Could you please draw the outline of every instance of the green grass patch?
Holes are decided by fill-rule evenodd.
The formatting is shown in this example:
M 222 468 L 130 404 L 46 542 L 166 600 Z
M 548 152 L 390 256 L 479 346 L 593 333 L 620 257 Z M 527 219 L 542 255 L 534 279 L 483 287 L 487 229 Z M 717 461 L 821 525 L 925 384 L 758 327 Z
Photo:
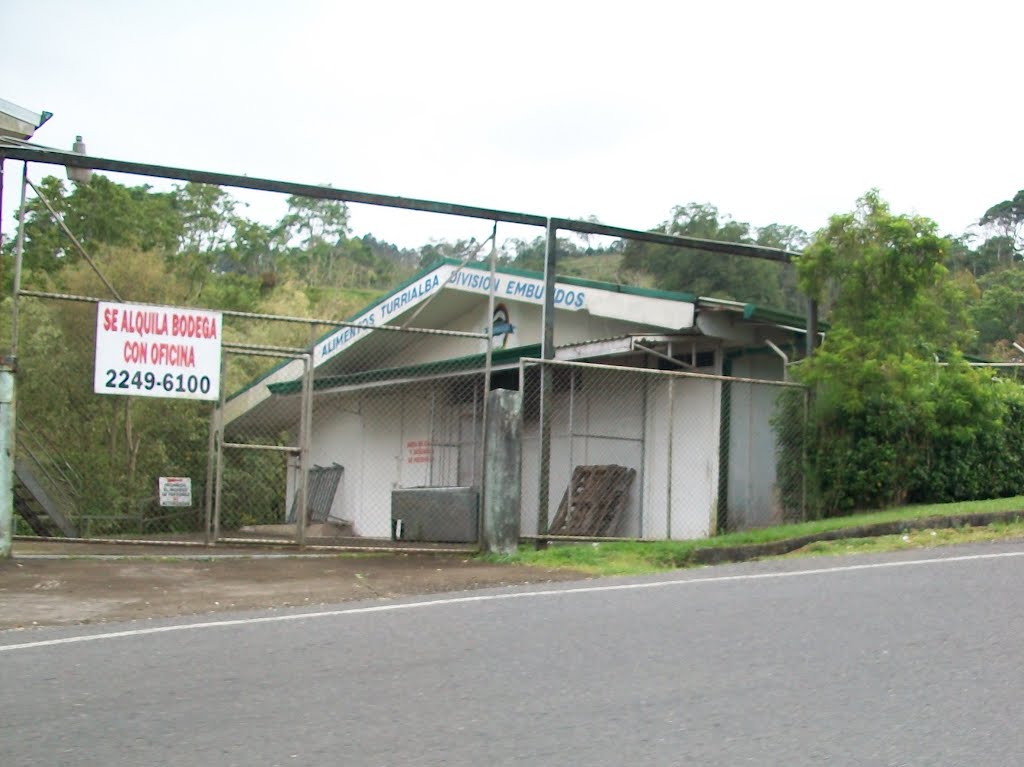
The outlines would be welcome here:
M 517 552 L 507 557 L 485 556 L 484 560 L 503 563 L 517 563 L 540 567 L 573 569 L 585 573 L 599 575 L 625 575 L 657 572 L 693 565 L 692 557 L 695 550 L 774 542 L 832 531 L 890 522 L 910 521 L 932 517 L 1024 510 L 1024 496 L 958 503 L 920 505 L 759 529 L 716 536 L 711 538 L 676 541 L 575 543 L 553 543 L 545 550 L 537 551 L 528 546 L 521 546 Z M 825 544 L 839 546 L 848 543 L 849 539 L 835 542 L 820 542 L 822 547 L 807 553 L 826 553 Z M 994 525 L 980 530 L 1001 527 Z M 963 542 L 964 538 L 951 542 Z
M 910 549 L 931 548 L 965 543 L 993 541 L 1024 537 L 1024 522 L 1012 522 L 1010 523 L 996 523 L 983 527 L 970 527 L 915 530 L 901 535 L 893 535 L 814 542 L 785 556 L 791 557 L 840 555 L 855 553 L 876 553 Z

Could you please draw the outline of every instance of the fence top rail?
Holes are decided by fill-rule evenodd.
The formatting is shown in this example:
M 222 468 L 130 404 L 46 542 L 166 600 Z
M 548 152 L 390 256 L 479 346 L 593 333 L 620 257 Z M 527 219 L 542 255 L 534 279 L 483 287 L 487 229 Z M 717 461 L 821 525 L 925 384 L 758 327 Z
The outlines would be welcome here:
M 646 368 L 642 368 L 576 361 L 552 360 L 545 360 L 541 358 L 521 358 L 520 365 L 524 368 L 529 365 L 550 365 L 560 367 L 573 367 L 589 369 L 597 369 L 621 373 L 640 374 L 655 376 L 698 379 L 736 383 L 744 383 L 775 386 L 807 390 L 807 386 L 798 382 L 750 378 L 701 373 L 686 371 L 674 371 Z
M 468 338 L 485 340 L 489 337 L 487 333 L 428 328 L 408 327 L 392 325 L 368 325 L 361 323 L 333 319 L 301 317 L 203 308 L 204 311 L 215 311 L 226 317 L 255 320 L 264 320 L 304 324 L 312 326 L 347 327 L 365 328 L 369 330 Z M 88 303 L 101 303 L 109 300 L 92 296 L 28 290 L 19 290 L 17 295 L 27 297 Z M 129 301 L 134 305 L 161 308 L 168 305 L 136 301 Z M 188 307 L 196 309 L 201 307 Z
M 279 358 L 304 359 L 310 355 L 309 350 L 300 348 L 230 342 L 224 341 L 222 347 L 225 351 L 242 355 L 266 356 Z
M 126 161 L 87 155 L 24 142 L 0 141 L 0 160 L 7 158 L 28 162 L 75 167 L 289 194 L 318 199 L 326 199 L 524 225 L 542 227 L 649 242 L 722 254 L 738 255 L 787 263 L 798 253 L 745 243 L 732 243 L 630 229 L 591 222 L 429 200 L 347 190 L 326 186 L 176 167 Z

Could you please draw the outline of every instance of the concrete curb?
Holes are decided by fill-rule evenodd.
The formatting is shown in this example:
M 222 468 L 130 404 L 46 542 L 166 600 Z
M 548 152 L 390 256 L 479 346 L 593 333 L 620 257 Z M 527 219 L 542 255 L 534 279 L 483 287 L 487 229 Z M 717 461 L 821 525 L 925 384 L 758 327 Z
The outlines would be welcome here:
M 1024 510 L 1017 511 L 980 513 L 938 516 L 909 520 L 903 520 L 844 528 L 762 544 L 749 544 L 716 548 L 703 548 L 694 550 L 688 558 L 687 564 L 707 565 L 746 561 L 763 557 L 784 555 L 815 542 L 900 534 L 913 530 L 966 527 L 980 527 L 999 522 L 1012 522 L 1024 519 Z

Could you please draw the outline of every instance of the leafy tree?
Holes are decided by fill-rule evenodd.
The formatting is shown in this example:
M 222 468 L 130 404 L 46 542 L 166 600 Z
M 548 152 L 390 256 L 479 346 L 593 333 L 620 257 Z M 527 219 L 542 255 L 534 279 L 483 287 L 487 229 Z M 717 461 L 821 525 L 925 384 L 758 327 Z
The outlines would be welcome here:
M 980 279 L 978 285 L 982 292 L 980 297 L 971 308 L 971 314 L 978 333 L 978 339 L 983 348 L 990 347 L 1001 341 L 1011 342 L 1018 339 L 1024 332 L 1024 267 L 1017 267 L 989 273 Z
M 179 246 L 173 260 L 190 281 L 190 295 L 194 301 L 199 298 L 210 276 L 218 266 L 227 261 L 230 244 L 234 238 L 236 200 L 218 186 L 188 182 L 173 193 L 175 205 L 181 220 Z
M 363 244 L 367 246 L 376 258 L 393 264 L 403 270 L 411 270 L 417 268 L 420 261 L 420 254 L 417 249 L 399 248 L 393 244 L 376 238 L 368 233 L 361 238 Z
M 894 215 L 875 190 L 858 200 L 858 209 L 851 213 L 833 216 L 828 225 L 796 261 L 800 285 L 805 294 L 819 301 L 827 299 L 831 287 L 838 286 L 829 317 L 834 330 L 849 332 L 861 338 L 879 340 L 890 350 L 907 351 L 915 350 L 925 355 L 960 347 L 969 340 L 968 322 L 963 299 L 944 264 L 950 247 L 949 241 L 938 234 L 937 225 L 926 217 Z
M 336 287 L 345 286 L 380 286 L 391 284 L 395 271 L 393 264 L 377 256 L 366 241 L 349 238 L 348 211 L 346 204 L 337 201 L 290 196 L 288 200 L 288 211 L 276 229 L 290 246 L 285 257 L 291 269 L 311 285 Z
M 175 251 L 182 228 L 181 220 L 175 208 L 173 194 L 153 192 L 150 186 L 126 187 L 94 173 L 89 183 L 76 185 L 69 191 L 61 179 L 51 176 L 44 178 L 38 185 L 44 196 L 90 255 L 99 246 L 122 246 L 171 253 Z M 42 200 L 34 196 L 27 200 L 25 225 L 24 268 L 30 272 L 39 271 L 52 273 L 80 257 L 52 218 Z
M 1007 429 L 1020 423 L 1020 393 L 993 382 L 991 375 L 967 366 L 958 350 L 971 339 L 963 291 L 944 266 L 950 244 L 926 217 L 894 215 L 875 191 L 866 194 L 852 213 L 834 216 L 796 263 L 802 288 L 812 297 L 822 298 L 831 284 L 836 286 L 827 340 L 816 354 L 799 365 L 798 377 L 815 388 L 808 453 L 810 474 L 821 513 L 831 514 L 910 501 L 933 501 L 984 497 L 1007 492 L 1016 482 L 1024 480 L 1019 442 Z
M 285 250 L 285 239 L 280 229 L 249 220 L 239 216 L 234 218 L 232 222 L 234 236 L 226 251 L 226 257 L 221 265 L 225 271 L 237 272 L 253 277 L 260 277 L 263 287 L 273 287 L 277 282 L 277 275 L 280 268 L 280 260 Z
M 792 252 L 800 252 L 808 245 L 810 238 L 804 230 L 796 226 L 773 223 L 757 229 L 756 244 Z M 793 265 L 770 265 L 777 275 L 782 296 L 776 307 L 803 314 L 806 309 L 806 299 L 800 290 L 796 271 Z
M 344 203 L 332 200 L 309 198 L 292 195 L 287 198 L 288 211 L 282 219 L 279 226 L 286 232 L 290 241 L 298 241 L 302 246 L 309 247 L 324 243 L 333 244 L 345 239 L 349 234 L 348 209 Z
M 486 242 L 480 243 L 474 238 L 468 239 L 459 239 L 453 242 L 443 239 L 430 242 L 420 248 L 419 268 L 424 269 L 433 265 L 442 259 L 471 260 L 476 260 L 484 256 Z
M 1014 260 L 1022 255 L 1021 234 L 1024 227 L 1024 190 L 1019 190 L 1012 199 L 1002 201 L 989 208 L 981 218 L 979 222 L 982 226 L 996 232 L 999 243 L 999 256 L 1004 255 L 1003 246 L 1006 246 L 1005 255 L 1007 259 Z
M 547 245 L 547 240 L 546 236 L 541 235 L 528 242 L 520 239 L 510 239 L 503 244 L 504 256 L 503 260 L 507 263 L 518 268 L 542 272 L 545 266 Z M 578 244 L 568 237 L 557 236 L 557 259 L 574 258 L 594 253 L 592 249 L 583 250 Z M 562 272 L 556 265 L 556 271 Z
M 622 264 L 622 273 L 648 273 L 654 276 L 657 286 L 661 288 L 780 307 L 785 305 L 781 282 L 781 265 L 745 257 L 717 254 L 634 241 L 626 243 Z M 655 230 L 673 235 L 740 243 L 753 243 L 755 239 L 751 225 L 722 216 L 714 205 L 693 203 L 674 208 L 670 219 Z M 783 234 L 782 229 L 769 230 L 768 236 Z

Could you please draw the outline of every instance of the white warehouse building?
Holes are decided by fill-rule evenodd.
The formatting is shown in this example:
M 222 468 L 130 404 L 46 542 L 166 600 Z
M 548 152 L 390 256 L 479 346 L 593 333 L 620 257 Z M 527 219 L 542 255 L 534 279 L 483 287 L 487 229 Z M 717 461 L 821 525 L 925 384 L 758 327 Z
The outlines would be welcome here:
M 743 303 L 571 278 L 556 281 L 552 427 L 548 519 L 555 519 L 575 468 L 599 466 L 624 467 L 619 510 L 607 535 L 653 539 L 709 536 L 726 518 L 730 529 L 773 524 L 784 516 L 773 421 L 781 385 L 728 383 L 720 376 L 780 382 L 785 376 L 784 356 L 795 357 L 804 347 L 804 318 Z M 312 349 L 315 369 L 310 463 L 337 469 L 340 475 L 328 517 L 348 523 L 354 536 L 386 539 L 393 534 L 391 509 L 395 491 L 412 488 L 477 487 L 482 465 L 482 414 L 487 335 L 493 317 L 490 387 L 524 390 L 522 453 L 522 534 L 536 534 L 541 471 L 536 366 L 525 361 L 540 357 L 544 282 L 541 274 L 506 268 L 495 271 L 492 315 L 492 274 L 483 264 L 444 260 L 349 319 L 352 324 L 321 337 Z M 284 363 L 227 400 L 223 414 L 227 438 L 241 441 L 253 434 L 287 434 L 294 445 L 301 416 L 303 362 Z M 291 509 L 296 473 L 292 471 L 283 495 Z M 396 332 L 382 325 L 442 332 Z M 696 373 L 711 377 L 670 375 L 667 371 Z

